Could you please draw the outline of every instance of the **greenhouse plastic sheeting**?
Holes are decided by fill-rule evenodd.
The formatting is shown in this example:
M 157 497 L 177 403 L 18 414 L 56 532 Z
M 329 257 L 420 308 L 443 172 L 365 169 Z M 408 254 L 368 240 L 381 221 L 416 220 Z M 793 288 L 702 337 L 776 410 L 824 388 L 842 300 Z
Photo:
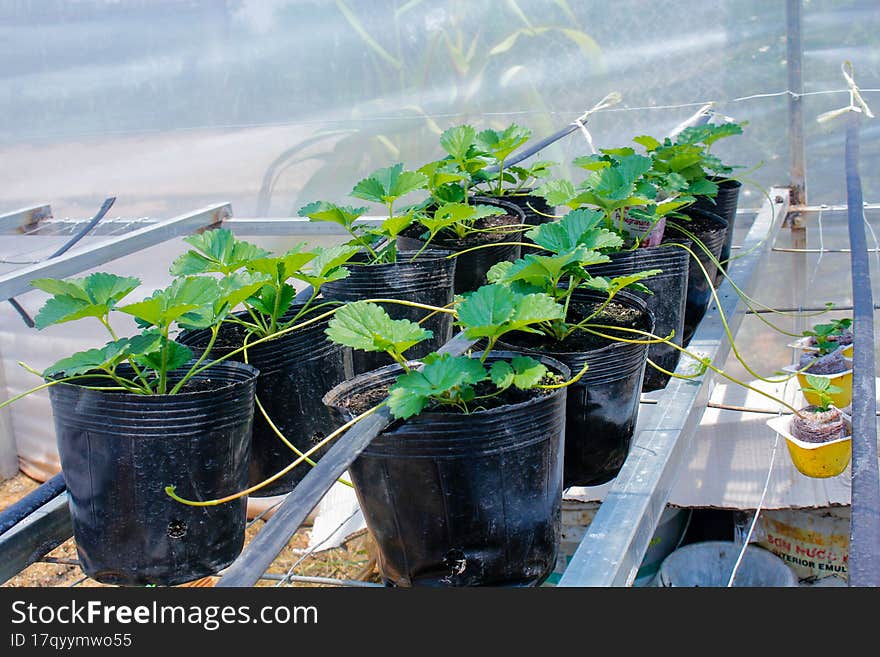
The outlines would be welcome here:
M 231 202 L 238 216 L 288 216 L 313 199 L 343 200 L 357 180 L 372 170 L 400 160 L 412 168 L 439 156 L 438 132 L 462 121 L 486 128 L 516 121 L 542 137 L 569 123 L 612 91 L 622 94 L 622 102 L 592 116 L 587 124 L 596 147 L 621 146 L 638 134 L 663 135 L 712 100 L 719 115 L 749 122 L 744 137 L 717 144 L 718 153 L 740 166 L 749 179 L 742 204 L 759 207 L 762 187 L 788 183 L 786 3 L 745 0 L 573 2 L 563 0 L 45 0 L 0 2 L 0 209 L 10 209 L 51 201 L 57 216 L 90 216 L 107 194 L 119 197 L 114 211 L 126 216 L 171 216 L 221 200 Z M 880 106 L 880 17 L 875 0 L 803 0 L 802 37 L 808 192 L 813 203 L 845 201 L 842 179 L 843 132 L 835 122 L 817 124 L 816 116 L 849 103 L 839 66 L 849 58 L 868 103 Z M 577 132 L 540 155 L 568 166 L 571 157 L 589 152 L 588 142 Z M 862 160 L 866 172 L 880 166 L 879 123 L 865 126 Z M 866 201 L 880 198 L 878 178 L 864 176 Z

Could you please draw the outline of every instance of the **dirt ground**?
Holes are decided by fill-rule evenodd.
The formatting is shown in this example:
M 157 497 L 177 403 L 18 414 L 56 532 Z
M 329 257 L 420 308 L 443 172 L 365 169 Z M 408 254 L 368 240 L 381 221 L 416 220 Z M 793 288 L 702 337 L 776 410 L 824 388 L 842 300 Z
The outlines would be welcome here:
M 298 564 L 295 570 L 295 575 L 380 582 L 373 557 L 373 542 L 367 532 L 361 532 L 349 538 L 341 547 L 315 552 Z M 76 564 L 36 562 L 3 584 L 4 587 L 61 587 L 68 586 L 101 587 L 105 585 L 88 578 Z M 307 548 L 311 527 L 302 526 L 266 572 L 281 575 L 286 574 L 292 565 L 302 557 L 301 550 Z M 39 486 L 39 482 L 20 472 L 13 478 L 0 482 L 0 510 L 5 509 Z M 71 538 L 48 554 L 48 558 L 64 562 L 77 559 L 75 543 Z M 246 544 L 257 534 L 264 524 L 265 520 L 256 520 L 246 531 Z M 206 578 L 184 586 L 212 586 L 217 578 Z M 279 581 L 261 580 L 256 586 L 276 586 Z M 284 586 L 322 586 L 321 584 L 294 582 Z

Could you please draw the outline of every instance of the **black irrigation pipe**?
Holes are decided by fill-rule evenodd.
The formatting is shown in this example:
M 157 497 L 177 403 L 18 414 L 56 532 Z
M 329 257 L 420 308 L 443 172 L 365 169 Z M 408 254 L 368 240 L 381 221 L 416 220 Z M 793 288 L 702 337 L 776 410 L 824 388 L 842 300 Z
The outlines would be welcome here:
M 880 587 L 880 473 L 878 467 L 873 317 L 873 305 L 867 244 L 862 214 L 863 197 L 858 166 L 859 148 L 859 113 L 849 112 L 845 148 L 846 181 L 853 298 L 853 329 L 855 349 L 853 359 L 851 516 L 848 581 L 850 587 Z
M 0 536 L 6 532 L 32 513 L 62 493 L 66 490 L 66 484 L 62 473 L 58 473 L 12 505 L 0 512 Z
M 116 197 L 109 197 L 105 199 L 96 215 L 81 229 L 76 234 L 57 250 L 45 259 L 50 260 L 63 254 L 71 248 L 87 234 L 102 220 L 116 200 Z M 30 328 L 36 327 L 34 321 L 23 307 L 19 304 L 15 298 L 9 298 L 8 301 L 20 316 L 27 326 Z

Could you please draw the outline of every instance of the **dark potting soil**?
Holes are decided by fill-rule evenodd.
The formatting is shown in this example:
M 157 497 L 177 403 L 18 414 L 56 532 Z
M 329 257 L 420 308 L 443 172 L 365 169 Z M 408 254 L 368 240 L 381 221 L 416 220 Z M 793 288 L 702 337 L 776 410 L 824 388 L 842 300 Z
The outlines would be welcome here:
M 468 404 L 468 411 L 472 413 L 525 402 L 551 393 L 552 390 L 539 389 L 521 390 L 512 386 L 501 393 L 493 397 Z M 366 411 L 386 398 L 393 381 L 386 385 L 378 386 L 369 390 L 352 394 L 346 400 L 341 400 L 340 405 L 357 415 Z M 464 413 L 459 407 L 431 402 L 422 412 Z M 485 381 L 473 386 L 477 397 L 491 394 L 497 390 L 491 381 Z M 542 381 L 541 385 L 554 385 L 564 381 L 560 375 L 548 372 Z
M 797 415 L 792 416 L 790 428 L 793 436 L 805 442 L 812 443 L 823 443 L 839 439 L 848 435 L 851 431 L 849 424 L 838 409 L 834 408 L 827 411 L 820 411 L 816 406 L 809 406 L 801 410 L 802 418 Z
M 711 217 L 695 213 L 695 216 L 684 216 L 674 215 L 669 217 L 668 222 L 679 226 L 692 233 L 699 233 L 706 230 L 716 230 L 719 226 Z M 673 225 L 672 230 L 674 234 L 678 234 Z
M 822 356 L 817 357 L 814 353 L 808 352 L 803 352 L 800 357 L 798 369 L 802 370 L 806 367 L 808 368 L 804 371 L 809 374 L 834 374 L 844 372 L 850 369 L 851 366 L 842 354 L 836 352 Z
M 459 238 L 453 231 L 443 229 L 431 242 L 431 246 L 456 251 L 475 246 L 497 242 L 512 241 L 513 234 L 524 229 L 520 224 L 520 217 L 516 215 L 505 214 L 481 218 L 474 222 L 474 228 L 479 230 L 498 229 L 505 227 L 511 227 L 506 230 L 492 230 L 488 232 L 472 233 L 463 238 Z M 413 223 L 400 234 L 409 238 L 422 240 L 427 239 L 428 233 L 422 224 Z
M 614 340 L 581 330 L 578 330 L 560 342 L 546 335 L 521 332 L 511 333 L 509 338 L 504 338 L 505 342 L 523 347 L 534 351 L 553 353 L 574 353 L 594 350 L 613 344 Z M 590 324 L 644 330 L 649 330 L 649 321 L 643 312 L 637 309 L 612 301 L 597 316 L 590 320 Z M 569 306 L 568 319 L 569 323 L 576 323 L 589 316 L 596 311 L 600 304 L 595 302 L 578 302 L 572 301 Z M 642 339 L 642 336 L 624 331 L 617 332 L 609 328 L 594 328 L 596 332 L 625 339 Z

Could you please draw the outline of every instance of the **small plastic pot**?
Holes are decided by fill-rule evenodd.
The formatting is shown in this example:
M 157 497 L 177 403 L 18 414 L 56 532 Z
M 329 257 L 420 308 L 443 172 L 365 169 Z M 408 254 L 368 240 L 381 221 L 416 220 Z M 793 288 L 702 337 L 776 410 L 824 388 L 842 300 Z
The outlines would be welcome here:
M 563 452 L 566 387 L 523 402 L 465 414 L 431 411 L 394 424 L 376 437 L 349 469 L 364 518 L 377 543 L 381 576 L 390 586 L 537 586 L 549 576 L 555 565 L 560 541 Z M 340 424 L 353 418 L 344 402 L 353 395 L 387 388 L 402 371 L 397 364 L 362 375 L 338 385 L 325 396 L 325 403 L 338 413 Z M 540 360 L 567 379 L 569 368 L 544 356 Z M 488 361 L 518 355 L 506 352 L 493 352 Z
M 487 246 L 454 258 L 457 262 L 454 277 L 454 294 L 461 294 L 475 290 L 487 283 L 486 273 L 497 262 L 517 260 L 521 254 L 521 248 L 518 243 L 522 241 L 524 229 L 519 228 L 508 233 L 496 241 L 504 243 L 499 246 Z M 463 240 L 437 235 L 430 243 L 432 247 L 453 252 L 460 252 L 473 247 L 491 243 L 481 239 L 479 233 L 467 237 Z M 494 197 L 475 196 L 470 198 L 470 203 L 496 206 L 505 210 L 512 217 L 511 224 L 521 225 L 525 223 L 525 213 L 514 203 Z M 398 249 L 407 250 L 418 250 L 424 245 L 424 241 L 411 235 L 402 235 L 397 238 Z
M 797 470 L 806 476 L 814 478 L 827 478 L 842 474 L 850 463 L 852 452 L 852 436 L 847 436 L 831 441 L 819 443 L 806 442 L 795 437 L 790 430 L 791 416 L 776 416 L 767 421 L 768 426 L 785 438 L 791 459 Z
M 718 193 L 714 198 L 705 196 L 698 196 L 695 202 L 691 207 L 715 213 L 722 217 L 727 222 L 728 226 L 719 259 L 725 272 L 727 268 L 726 262 L 730 257 L 733 236 L 740 192 L 743 184 L 736 180 L 715 176 L 709 178 L 718 185 Z M 720 284 L 724 279 L 719 271 L 716 278 L 716 285 Z
M 688 284 L 682 345 L 686 347 L 711 302 L 717 270 L 717 266 L 699 245 L 695 243 L 690 247 L 698 258 L 691 256 L 688 277 Z M 717 260 L 720 256 L 727 227 L 726 221 L 717 214 L 692 207 L 682 209 L 682 213 L 690 217 L 690 221 L 679 220 L 682 227 L 690 233 L 706 247 Z M 691 238 L 679 229 L 675 221 L 668 221 L 663 242 L 673 242 Z M 704 275 L 698 261 L 706 271 Z
M 450 258 L 450 250 L 427 249 L 413 261 L 416 251 L 399 251 L 397 263 L 368 265 L 356 261 L 348 264 L 349 277 L 326 284 L 320 289 L 324 300 L 350 302 L 372 298 L 384 298 L 415 302 L 436 307 L 447 306 L 453 302 L 453 286 L 458 265 L 457 258 Z M 381 304 L 393 319 L 406 319 L 421 323 L 422 327 L 432 331 L 433 337 L 411 348 L 406 355 L 412 358 L 418 358 L 438 349 L 452 337 L 452 314 L 438 313 L 425 320 L 430 311 L 392 303 Z M 384 353 L 363 352 L 344 348 L 348 377 L 390 364 L 394 361 Z
M 256 396 L 271 420 L 290 443 L 302 453 L 307 451 L 334 429 L 333 420 L 321 401 L 323 394 L 331 387 L 346 378 L 344 348 L 328 340 L 324 332 L 329 322 L 328 318 L 248 349 L 247 361 L 261 371 L 257 381 Z M 298 457 L 278 436 L 260 411 L 256 408 L 253 426 L 249 485 L 256 485 L 287 466 Z M 311 467 L 306 463 L 302 463 L 277 480 L 254 493 L 252 497 L 266 497 L 288 493 L 300 482 Z M 199 356 L 210 340 L 210 330 L 183 331 L 175 340 L 190 347 Z M 209 355 L 214 358 L 224 357 L 242 345 L 214 347 Z M 302 309 L 302 304 L 295 304 L 281 320 L 289 320 Z M 314 453 L 309 459 L 316 462 L 328 450 L 329 445 Z M 231 358 L 242 363 L 245 356 L 241 352 Z M 246 312 L 237 314 L 246 319 Z
M 618 252 L 609 254 L 610 262 L 592 266 L 587 269 L 592 275 L 612 277 L 621 276 L 652 269 L 659 269 L 663 272 L 641 282 L 654 294 L 632 293 L 643 299 L 654 318 L 654 331 L 657 336 L 665 337 L 673 333 L 670 341 L 677 345 L 682 345 L 687 294 L 689 263 L 690 256 L 686 251 L 671 244 Z M 659 343 L 648 346 L 647 359 L 668 371 L 675 371 L 681 353 L 670 345 Z M 665 388 L 670 377 L 649 365 L 646 368 L 642 390 L 646 392 Z
M 87 389 L 88 382 L 56 384 L 49 389 L 60 459 L 67 490 L 75 540 L 82 571 L 100 583 L 120 585 L 174 585 L 213 575 L 234 561 L 243 548 L 246 519 L 246 497 L 217 506 L 197 507 L 180 504 L 165 493 L 164 487 L 174 485 L 181 498 L 201 500 L 216 499 L 247 487 L 255 387 L 258 369 L 238 363 L 221 361 L 195 377 L 205 388 L 173 395 L 144 395 Z M 106 385 L 106 379 L 95 379 L 92 385 Z M 179 381 L 180 370 L 170 376 L 171 381 Z
M 802 393 L 808 404 L 813 405 L 818 405 L 822 403 L 818 395 L 806 389 L 811 387 L 806 377 L 808 375 L 829 380 L 832 385 L 839 387 L 842 391 L 835 393 L 829 393 L 835 406 L 839 408 L 845 408 L 852 403 L 853 391 L 853 368 L 832 374 L 813 374 L 808 371 L 804 372 L 793 366 L 785 366 L 782 370 L 792 373 L 797 373 L 797 377 Z
M 498 346 L 534 355 L 544 354 L 565 364 L 574 373 L 578 373 L 586 363 L 589 367 L 583 377 L 569 388 L 566 410 L 566 425 L 564 487 L 602 485 L 616 477 L 628 456 L 637 420 L 646 362 L 648 345 L 611 341 L 599 348 L 580 352 L 563 351 L 564 343 L 559 348 L 544 346 L 539 351 L 515 342 L 516 334 L 510 334 L 508 341 Z M 629 308 L 639 311 L 642 316 L 641 329 L 649 332 L 653 331 L 654 319 L 644 300 L 626 292 L 619 292 L 614 300 Z M 600 303 L 605 297 L 602 293 L 586 290 L 576 290 L 571 297 L 573 302 Z M 627 338 L 639 339 L 640 336 L 626 334 Z

